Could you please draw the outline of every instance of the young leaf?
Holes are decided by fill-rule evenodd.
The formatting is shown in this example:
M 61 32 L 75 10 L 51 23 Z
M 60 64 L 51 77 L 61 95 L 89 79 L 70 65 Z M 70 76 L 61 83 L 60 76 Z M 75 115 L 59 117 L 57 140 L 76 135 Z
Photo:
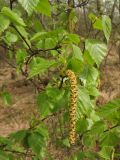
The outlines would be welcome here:
M 108 42 L 108 40 L 109 40 L 112 28 L 111 20 L 108 16 L 104 15 L 102 17 L 102 23 L 104 34 Z
M 111 158 L 112 153 L 113 149 L 113 147 L 109 146 L 104 146 L 99 153 L 100 157 L 104 158 L 106 160 L 110 160 Z
M 14 12 L 9 9 L 10 8 L 4 7 L 3 7 L 1 11 L 2 14 L 6 17 L 13 23 L 17 25 L 26 26 L 22 18 Z
M 90 116 L 90 112 L 92 111 L 93 105 L 91 102 L 90 98 L 85 89 L 83 88 L 79 88 L 78 93 L 78 102 L 77 111 L 78 109 L 77 113 L 78 115 L 77 116 L 79 119 L 79 113 L 83 114 L 84 115 Z
M 81 51 L 79 47 L 75 45 L 72 45 L 73 51 L 73 57 L 83 62 L 82 52 Z
M 37 101 L 38 109 L 39 110 L 42 117 L 44 117 L 48 116 L 51 112 L 51 108 L 53 108 L 51 103 L 48 98 L 48 97 L 45 92 L 41 92 L 37 97 Z
M 87 130 L 88 126 L 88 121 L 85 119 L 78 119 L 76 126 L 76 129 L 79 134 L 81 134 L 85 132 Z
M 44 143 L 45 145 L 44 141 L 43 137 L 44 138 L 41 134 L 34 132 L 35 133 L 31 133 L 31 134 L 28 138 L 28 142 L 29 146 L 33 151 L 35 153 L 38 155 L 40 155 L 40 153 L 43 146 L 44 148 Z
M 93 28 L 101 30 L 103 30 L 102 21 L 101 19 L 96 16 L 92 13 L 90 13 L 88 17 L 89 17 L 89 18 L 92 22 Z
M 29 77 L 27 78 L 31 78 L 39 74 L 43 74 L 46 70 L 47 71 L 48 68 L 52 67 L 55 63 L 55 61 L 53 60 L 49 61 L 42 58 L 39 58 L 39 61 L 31 67 L 30 74 L 29 72 Z
M 7 92 L 4 92 L 0 94 L 1 98 L 2 96 L 3 102 L 4 102 L 6 106 L 8 106 L 12 104 L 12 101 L 11 94 Z
M 8 44 L 15 43 L 18 39 L 17 35 L 10 32 L 6 32 L 5 39 L 5 40 Z
M 95 62 L 97 65 L 98 67 L 102 61 L 107 53 L 107 47 L 104 43 L 97 41 L 93 39 L 87 39 L 85 43 L 85 49 L 88 51 L 92 58 Z
M 50 4 L 48 0 L 40 0 L 35 10 L 47 16 L 51 16 L 51 8 Z
M 16 61 L 17 65 L 20 65 L 18 66 L 22 65 L 27 55 L 26 51 L 19 49 L 16 54 Z
M 85 86 L 96 85 L 96 82 L 99 76 L 98 70 L 96 68 L 89 65 L 84 65 L 84 68 L 82 72 L 79 77 Z
M 30 16 L 31 14 L 37 5 L 39 1 L 40 0 L 18 0 L 18 1 L 22 6 L 28 13 Z
M 117 100 L 113 100 L 106 104 L 100 107 L 99 111 L 98 109 L 98 114 L 102 117 L 106 117 L 113 113 L 114 112 L 120 109 L 120 99 L 115 99 Z
M 0 15 L 0 34 L 5 30 L 7 29 L 10 23 L 9 19 L 8 19 L 1 14 Z

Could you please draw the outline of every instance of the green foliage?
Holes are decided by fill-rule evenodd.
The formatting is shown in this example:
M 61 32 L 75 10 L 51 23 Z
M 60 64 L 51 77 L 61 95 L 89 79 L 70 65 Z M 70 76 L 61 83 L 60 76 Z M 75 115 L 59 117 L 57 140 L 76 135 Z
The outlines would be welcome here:
M 9 19 L 6 19 L 1 13 L 0 16 L 0 33 L 1 33 L 6 29 L 7 29 L 10 23 Z
M 10 20 L 13 24 L 24 26 L 26 26 L 22 18 L 20 17 L 18 16 L 20 15 L 18 15 L 14 12 L 9 9 L 10 8 L 4 7 L 3 7 L 1 11 L 1 12 L 5 17 L 6 15 L 6 18 Z
M 12 104 L 12 98 L 10 93 L 5 91 L 4 90 L 1 94 L 0 92 L 0 97 L 1 97 L 5 105 L 8 106 Z
M 54 60 L 48 61 L 50 60 L 46 60 L 42 58 L 37 57 L 39 58 L 34 58 L 30 65 L 31 69 L 30 74 L 29 72 L 29 77 L 27 78 L 32 78 L 34 76 L 39 75 L 37 74 L 41 75 L 42 74 L 55 64 L 55 61 Z
M 38 11 L 36 12 L 39 12 L 45 15 L 50 16 L 51 14 L 51 7 L 48 0 L 39 0 L 39 2 L 35 9 Z
M 108 16 L 104 15 L 102 18 L 102 23 L 104 34 L 107 40 L 108 41 L 110 37 L 112 28 L 111 24 L 111 20 Z
M 28 13 L 30 16 L 31 14 L 37 5 L 39 1 L 40 0 L 33 0 L 35 1 L 31 0 L 18 0 L 18 1 L 22 6 Z
M 92 58 L 97 65 L 98 66 L 99 66 L 103 59 L 106 55 L 107 53 L 107 47 L 104 43 L 97 41 L 93 39 L 87 39 L 85 43 L 85 48 L 89 53 Z
M 69 81 L 65 74 L 67 69 L 70 69 L 75 72 L 78 84 L 77 121 L 76 125 L 77 139 L 75 154 L 71 156 L 72 160 L 79 160 L 92 159 L 90 160 L 103 159 L 110 160 L 117 153 L 116 149 L 120 139 L 119 135 L 120 131 L 119 127 L 120 125 L 120 99 L 114 100 L 102 106 L 96 106 L 96 99 L 100 94 L 98 90 L 99 78 L 99 67 L 107 53 L 107 44 L 100 40 L 91 38 L 90 33 L 86 39 L 73 32 L 69 33 L 68 28 L 70 27 L 74 29 L 77 22 L 78 22 L 77 13 L 75 8 L 70 8 L 67 3 L 60 2 L 62 3 L 45 0 L 20 0 L 16 1 L 12 1 L 12 9 L 8 8 L 8 3 L 2 3 L 0 14 L 0 44 L 4 44 L 7 49 L 14 50 L 12 58 L 16 65 L 16 70 L 22 73 L 38 90 L 36 98 L 36 104 L 39 117 L 34 117 L 30 122 L 30 126 L 26 129 L 10 134 L 8 138 L 0 137 L 0 160 L 16 160 L 17 158 L 22 160 L 26 157 L 26 152 L 30 150 L 33 160 L 52 159 L 48 149 L 52 143 L 52 148 L 56 144 L 63 149 L 72 149 L 68 139 L 69 121 L 70 89 Z M 103 36 L 103 33 L 108 43 L 111 33 L 111 20 L 107 15 L 98 16 L 92 13 L 88 16 L 91 21 L 93 29 L 99 31 Z M 7 106 L 11 105 L 12 101 L 10 93 L 3 91 L 0 95 L 4 102 Z M 51 118 L 55 125 L 46 122 L 46 120 L 51 120 Z M 82 148 L 82 151 L 77 152 L 78 148 Z M 68 26 L 70 20 L 73 26 Z M 67 14 L 69 10 L 71 14 Z M 45 127 L 44 120 L 47 125 Z

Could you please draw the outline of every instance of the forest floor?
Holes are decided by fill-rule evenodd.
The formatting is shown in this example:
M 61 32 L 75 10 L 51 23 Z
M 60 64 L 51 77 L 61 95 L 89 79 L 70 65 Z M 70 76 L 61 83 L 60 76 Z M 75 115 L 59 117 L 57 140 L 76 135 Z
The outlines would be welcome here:
M 35 89 L 31 83 L 26 81 L 24 77 L 16 74 L 15 69 L 13 68 L 4 61 L 0 59 L 0 91 L 3 90 L 7 91 L 11 93 L 12 97 L 13 104 L 9 107 L 5 107 L 1 99 L 0 102 L 0 135 L 2 135 L 6 136 L 12 132 L 15 131 L 29 127 L 28 120 L 29 122 L 30 117 L 36 113 L 35 93 Z M 120 65 L 118 55 L 115 50 L 113 47 L 107 59 L 107 62 L 104 66 L 104 61 L 101 70 L 101 82 L 100 89 L 101 95 L 98 100 L 98 104 L 103 104 L 115 98 L 120 98 Z M 56 150 L 55 152 L 54 150 L 55 156 L 53 157 L 57 156 L 57 160 L 60 154 L 61 155 L 62 154 L 57 152 L 60 152 Z

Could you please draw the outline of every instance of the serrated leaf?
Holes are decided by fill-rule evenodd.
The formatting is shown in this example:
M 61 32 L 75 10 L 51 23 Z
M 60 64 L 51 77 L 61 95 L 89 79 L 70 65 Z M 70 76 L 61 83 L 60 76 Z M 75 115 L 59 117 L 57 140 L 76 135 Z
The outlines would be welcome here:
M 104 146 L 99 153 L 100 157 L 105 158 L 103 159 L 110 160 L 111 159 L 112 151 L 113 151 L 113 147 L 109 146 Z
M 70 147 L 69 139 L 67 138 L 66 138 L 62 140 L 63 145 L 67 147 Z
M 103 15 L 102 18 L 102 25 L 105 37 L 106 37 L 107 41 L 109 40 L 112 28 L 111 19 L 110 20 L 109 16 Z
M 16 61 L 17 65 L 21 66 L 19 65 L 23 64 L 24 61 L 27 55 L 26 51 L 19 49 L 16 54 Z
M 83 62 L 82 52 L 81 51 L 79 47 L 75 45 L 72 45 L 73 51 L 73 57 Z
M 120 99 L 115 99 L 117 100 L 113 100 L 106 104 L 101 106 L 101 107 L 98 111 L 98 115 L 100 115 L 102 117 L 106 117 L 113 113 L 114 112 L 118 110 L 120 110 Z
M 89 17 L 89 18 L 92 22 L 93 28 L 101 30 L 103 30 L 102 21 L 102 20 L 92 13 L 90 13 L 88 17 Z
M 96 68 L 89 65 L 84 65 L 84 68 L 82 72 L 79 77 L 85 86 L 95 85 L 94 86 L 96 85 L 96 82 L 99 76 L 99 73 L 97 69 Z
M 18 39 L 17 35 L 10 32 L 6 32 L 5 39 L 8 44 L 13 43 L 15 43 Z
M 40 0 L 35 10 L 47 16 L 51 16 L 51 6 L 48 0 Z
M 66 37 L 65 41 L 66 40 L 67 40 L 74 43 L 74 44 L 78 45 L 80 41 L 80 37 L 76 34 L 67 34 Z
M 55 63 L 55 61 L 53 60 L 49 61 L 45 59 L 41 58 L 39 58 L 39 61 L 35 64 L 34 62 L 34 64 L 31 68 L 30 72 L 29 73 L 28 79 L 33 77 L 39 74 L 41 75 L 41 74 L 45 73 L 45 70 L 46 72 L 48 68 L 52 67 Z
M 98 121 L 94 123 L 91 129 L 90 133 L 94 135 L 100 135 L 105 129 L 105 123 L 102 121 Z
M 20 131 L 13 133 L 10 135 L 10 139 L 14 140 L 16 142 L 22 142 L 23 140 L 26 136 L 28 132 L 27 130 L 20 130 Z
M 78 119 L 80 117 L 79 114 L 81 114 L 85 115 L 90 116 L 90 114 L 93 108 L 93 104 L 92 104 L 89 96 L 85 89 L 81 87 L 81 88 L 78 89 L 78 99 L 77 112 L 78 116 L 77 114 Z
M 43 136 L 38 133 L 34 132 L 35 133 L 31 133 L 31 134 L 28 138 L 28 142 L 29 146 L 33 151 L 35 153 L 39 156 L 41 151 L 42 147 L 44 147 L 44 141 Z
M 6 106 L 10 106 L 12 103 L 12 98 L 10 93 L 5 91 L 0 94 L 0 95 L 3 100 L 3 102 L 4 102 Z
M 35 33 L 30 40 L 32 42 L 38 41 L 42 39 L 40 38 L 45 38 L 47 34 L 48 33 L 43 31 L 41 32 Z
M 37 99 L 38 110 L 39 110 L 42 117 L 44 117 L 48 116 L 51 112 L 52 105 L 48 98 L 48 97 L 45 92 L 40 92 L 42 93 L 38 94 Z
M 107 133 L 108 132 L 104 133 L 104 134 L 105 135 L 101 136 L 100 143 L 101 146 L 117 146 L 115 145 L 119 144 L 120 140 L 120 137 L 118 137 L 118 133 L 116 132 L 109 132 Z
M 78 119 L 76 126 L 77 133 L 81 134 L 85 132 L 87 130 L 88 126 L 88 121 L 85 119 Z
M 3 7 L 1 11 L 2 14 L 6 17 L 13 23 L 17 25 L 26 26 L 22 18 L 14 12 L 8 8 L 7 7 Z
M 92 58 L 97 65 L 98 67 L 102 61 L 103 60 L 107 53 L 107 46 L 103 43 L 93 39 L 87 39 L 85 42 L 85 48 L 89 53 Z
M 10 23 L 9 19 L 8 19 L 1 14 L 0 15 L 0 33 L 1 33 L 8 28 L 8 27 Z
M 40 0 L 18 0 L 18 1 L 27 12 L 30 16 L 31 14 L 37 5 L 39 1 Z

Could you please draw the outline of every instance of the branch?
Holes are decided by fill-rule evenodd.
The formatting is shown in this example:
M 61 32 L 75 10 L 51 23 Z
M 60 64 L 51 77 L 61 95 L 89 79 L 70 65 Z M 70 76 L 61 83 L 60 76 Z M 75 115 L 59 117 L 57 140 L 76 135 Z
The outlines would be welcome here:
M 34 50 L 30 56 L 28 58 L 25 64 L 28 65 L 28 64 L 32 58 L 32 57 L 37 55 L 41 53 L 39 52 L 45 52 L 49 51 L 56 50 L 60 49 L 62 47 L 60 45 L 56 45 L 54 48 L 46 49 L 42 49 Z
M 24 41 L 31 53 L 33 53 L 33 51 L 26 39 L 19 31 L 16 27 L 17 26 L 11 25 L 11 28 L 12 26 L 15 30 L 20 36 L 23 41 Z
M 81 3 L 76 6 L 75 7 L 75 8 L 80 7 L 80 8 L 88 4 L 89 2 L 89 0 L 84 0 L 86 1 L 82 1 Z
M 111 130 L 120 126 L 120 124 L 117 124 L 113 126 L 108 129 L 104 130 L 104 132 L 107 132 Z
M 26 156 L 34 157 L 36 155 L 28 153 L 24 152 L 22 152 L 14 150 L 4 149 L 5 152 L 9 152 L 14 154 Z

